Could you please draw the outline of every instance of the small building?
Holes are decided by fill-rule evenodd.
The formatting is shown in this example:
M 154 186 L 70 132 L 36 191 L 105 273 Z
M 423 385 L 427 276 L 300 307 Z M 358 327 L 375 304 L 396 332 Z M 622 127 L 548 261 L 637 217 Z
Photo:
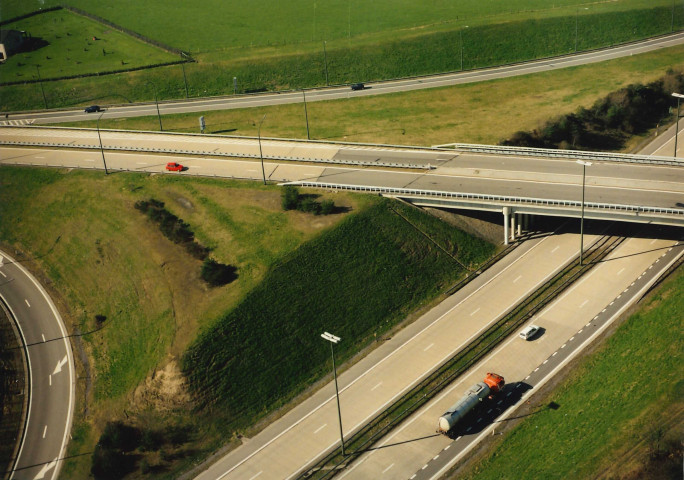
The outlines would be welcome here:
M 28 39 L 28 35 L 25 31 L 13 30 L 4 30 L 0 29 L 0 62 L 4 62 L 10 56 L 21 51 Z

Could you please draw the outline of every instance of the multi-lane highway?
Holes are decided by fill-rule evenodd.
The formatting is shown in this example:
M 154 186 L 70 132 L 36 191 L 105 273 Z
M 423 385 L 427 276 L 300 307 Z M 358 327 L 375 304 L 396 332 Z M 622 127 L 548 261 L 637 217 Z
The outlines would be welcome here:
M 263 171 L 267 180 L 282 182 L 294 181 L 325 188 L 376 189 L 381 193 L 430 197 L 448 197 L 448 201 L 470 202 L 470 207 L 502 211 L 502 206 L 528 204 L 540 211 L 527 213 L 579 216 L 583 169 L 571 158 L 552 158 L 496 154 L 483 154 L 441 149 L 429 149 L 278 140 L 192 135 L 107 131 L 99 132 L 106 152 L 99 151 L 100 139 L 94 130 L 29 127 L 19 128 L 0 128 L 0 143 L 17 147 L 3 148 L 0 163 L 100 169 L 121 170 L 151 173 L 164 172 L 165 162 L 178 162 L 187 167 L 181 175 L 221 176 L 259 180 L 264 175 L 260 164 L 248 159 L 258 160 L 262 151 L 266 160 Z M 586 217 L 675 224 L 684 224 L 684 164 L 660 165 L 594 161 L 586 176 Z M 39 150 L 19 148 L 19 144 L 48 147 Z M 171 153 L 166 156 L 148 152 Z
M 684 245 L 676 240 L 662 240 L 647 236 L 628 239 L 589 273 L 530 321 L 543 328 L 534 341 L 526 341 L 514 336 L 483 359 L 466 374 L 347 468 L 340 478 L 409 478 L 418 480 L 437 478 L 462 457 L 478 442 L 509 417 L 518 405 L 537 390 L 642 295 L 669 266 L 684 253 Z M 488 402 L 461 426 L 457 426 L 456 439 L 435 434 L 437 419 L 472 385 L 482 380 L 488 370 L 504 376 L 510 386 L 494 402 Z M 598 285 L 603 285 L 599 296 L 596 291 Z
M 75 377 L 73 357 L 66 329 L 58 312 L 47 293 L 27 269 L 4 252 L 0 251 L 0 297 L 16 321 L 26 348 L 29 371 L 29 401 L 25 427 L 18 455 L 9 478 L 13 480 L 26 479 L 36 480 L 57 478 L 64 456 L 71 427 L 75 393 Z
M 684 33 L 674 34 L 625 45 L 578 54 L 480 70 L 429 76 L 368 84 L 365 90 L 353 91 L 347 86 L 306 90 L 306 101 L 310 102 L 375 95 L 476 82 L 565 68 L 648 52 L 684 43 Z M 302 92 L 288 92 L 199 99 L 165 102 L 159 104 L 160 114 L 169 114 L 255 107 L 304 102 Z M 21 112 L 10 114 L 9 121 L 0 121 L 0 124 L 31 122 L 39 124 L 81 121 L 96 118 L 98 114 L 86 114 L 82 109 L 65 111 Z M 157 114 L 157 109 L 154 103 L 108 107 L 104 116 L 108 118 L 131 117 Z

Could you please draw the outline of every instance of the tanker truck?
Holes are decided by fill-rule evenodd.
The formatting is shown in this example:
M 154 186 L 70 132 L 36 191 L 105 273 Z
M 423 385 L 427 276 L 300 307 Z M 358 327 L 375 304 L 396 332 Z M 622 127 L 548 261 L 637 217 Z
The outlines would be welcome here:
M 463 397 L 446 411 L 439 419 L 437 432 L 445 435 L 483 399 L 501 391 L 505 383 L 503 377 L 494 373 L 487 373 L 483 381 L 476 384 L 469 388 Z

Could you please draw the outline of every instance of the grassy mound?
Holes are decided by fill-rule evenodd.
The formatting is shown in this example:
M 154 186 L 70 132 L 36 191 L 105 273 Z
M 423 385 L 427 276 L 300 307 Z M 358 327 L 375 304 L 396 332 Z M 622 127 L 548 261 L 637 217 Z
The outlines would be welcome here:
M 411 207 L 383 200 L 368 209 L 343 221 L 338 227 L 303 245 L 269 272 L 263 281 L 230 313 L 201 335 L 184 356 L 183 367 L 191 388 L 204 406 L 216 407 L 226 425 L 235 428 L 246 426 L 256 418 L 281 405 L 329 371 L 329 351 L 318 336 L 326 329 L 343 338 L 336 351 L 342 362 L 400 321 L 411 311 L 436 295 L 439 291 L 459 278 L 465 271 L 460 264 L 471 265 L 484 261 L 493 251 L 495 246 L 471 237 Z

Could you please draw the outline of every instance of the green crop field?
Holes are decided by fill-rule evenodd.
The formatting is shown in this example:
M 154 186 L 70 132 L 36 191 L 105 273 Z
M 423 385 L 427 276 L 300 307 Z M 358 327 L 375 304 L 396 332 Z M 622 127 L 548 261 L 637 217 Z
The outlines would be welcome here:
M 264 280 L 237 307 L 208 330 L 190 347 L 183 360 L 183 369 L 189 379 L 191 389 L 224 421 L 227 428 L 247 428 L 260 416 L 270 412 L 329 372 L 328 351 L 320 343 L 320 334 L 326 329 L 343 338 L 337 349 L 340 362 L 351 357 L 406 317 L 412 311 L 450 285 L 465 273 L 461 265 L 474 266 L 486 260 L 494 251 L 494 245 L 473 238 L 414 208 L 384 199 L 366 210 L 343 221 L 339 227 L 302 246 L 268 272 Z M 436 245 L 456 256 L 455 261 Z
M 57 10 L 30 17 L 7 25 L 2 28 L 26 31 L 34 37 L 42 39 L 48 45 L 31 52 L 25 52 L 10 56 L 0 68 L 0 83 L 38 79 L 38 73 L 43 80 L 65 76 L 119 70 L 179 60 L 178 57 L 89 19 L 65 10 Z
M 224 3 L 212 10 L 210 22 L 204 9 L 192 6 L 192 13 L 177 5 L 165 5 L 163 21 L 149 13 L 156 11 L 147 3 L 127 6 L 81 5 L 85 9 L 154 39 L 192 52 L 198 61 L 184 68 L 176 66 L 112 77 L 79 79 L 44 85 L 49 107 L 76 105 L 96 100 L 101 104 L 153 99 L 154 83 L 161 99 L 185 97 L 185 79 L 190 97 L 234 93 L 234 77 L 238 92 L 290 89 L 384 79 L 477 68 L 581 51 L 671 32 L 684 27 L 684 2 L 631 0 L 591 3 L 572 1 L 554 3 L 530 1 L 509 2 L 502 12 L 500 4 L 480 7 L 474 2 L 434 2 L 426 7 L 414 2 L 375 2 L 368 12 L 360 4 L 350 10 L 364 22 L 350 34 L 338 33 L 340 22 L 349 28 L 349 20 L 335 10 L 351 4 L 334 3 L 316 8 L 317 16 L 313 18 L 313 5 L 297 2 L 285 4 L 244 2 L 234 7 Z M 34 108 L 43 103 L 39 85 L 4 87 L 0 91 L 0 108 L 4 111 Z M 250 35 L 229 36 L 243 27 Z M 9 12 L 26 9 L 10 2 Z M 239 28 L 230 28 L 231 22 L 237 23 Z M 211 22 L 226 22 L 220 27 Z M 225 11 L 226 18 L 216 13 Z
M 682 375 L 684 363 L 682 359 L 684 319 L 684 273 L 681 268 L 667 281 L 659 292 L 641 306 L 596 353 L 586 359 L 573 372 L 570 378 L 536 408 L 533 414 L 495 446 L 492 454 L 456 478 L 481 480 L 534 478 L 555 479 L 620 478 L 678 478 L 681 474 L 681 416 L 684 394 Z M 661 476 L 637 475 L 629 470 L 652 454 L 657 454 L 657 434 L 659 427 L 662 432 L 673 431 L 662 442 L 674 436 L 675 445 L 679 445 L 679 458 L 673 457 L 671 474 Z M 558 409 L 544 408 L 551 402 L 558 404 Z M 664 457 L 654 457 L 656 463 L 665 463 Z M 638 458 L 635 463 L 633 448 L 638 447 Z

